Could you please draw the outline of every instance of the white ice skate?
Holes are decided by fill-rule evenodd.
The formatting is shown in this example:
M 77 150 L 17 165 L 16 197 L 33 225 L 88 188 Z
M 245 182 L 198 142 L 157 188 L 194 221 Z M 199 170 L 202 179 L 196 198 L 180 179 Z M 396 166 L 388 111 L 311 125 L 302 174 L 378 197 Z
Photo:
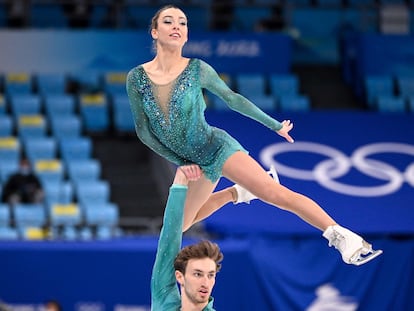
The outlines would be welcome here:
M 333 246 L 338 249 L 342 256 L 343 261 L 348 264 L 352 264 L 358 266 L 367 263 L 381 254 L 382 254 L 382 250 L 373 250 L 371 245 L 365 241 L 358 235 L 347 229 L 338 225 L 334 225 L 329 227 L 324 231 L 323 235 L 329 242 L 329 246 Z
M 251 200 L 257 199 L 257 197 L 244 188 L 237 184 L 236 184 L 232 186 L 236 189 L 237 195 L 237 200 L 233 203 L 236 204 L 243 203 L 247 203 L 249 204 Z M 277 173 L 276 170 L 273 165 L 272 165 L 267 173 L 276 181 L 279 183 L 279 178 Z

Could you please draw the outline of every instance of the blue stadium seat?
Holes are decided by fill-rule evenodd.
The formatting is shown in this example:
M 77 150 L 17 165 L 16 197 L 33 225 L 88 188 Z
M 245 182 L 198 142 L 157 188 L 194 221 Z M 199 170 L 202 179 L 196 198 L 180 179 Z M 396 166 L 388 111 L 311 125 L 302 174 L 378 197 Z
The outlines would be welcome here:
M 377 108 L 379 112 L 400 113 L 404 113 L 406 110 L 406 103 L 404 98 L 402 97 L 386 96 L 379 96 L 377 100 Z
M 14 117 L 17 117 L 21 115 L 28 115 L 39 114 L 42 112 L 41 97 L 35 94 L 22 94 L 14 94 L 9 96 L 10 109 Z
M 19 163 L 17 159 L 13 160 L 4 160 L 0 159 L 0 183 L 2 183 L 6 182 L 10 175 L 18 171 L 19 169 Z
M 0 162 L 7 161 L 14 161 L 18 164 L 20 157 L 21 147 L 20 140 L 15 137 L 12 136 L 8 137 L 0 137 Z
M 135 131 L 135 126 L 131 111 L 129 100 L 127 95 L 122 95 L 116 94 L 118 95 L 113 95 L 112 100 L 113 122 L 114 127 L 116 131 L 120 133 L 131 132 Z
M 306 112 L 310 110 L 311 106 L 309 98 L 305 96 L 299 95 L 295 95 L 297 96 L 284 96 L 280 97 L 277 106 L 281 111 L 289 111 Z
M 81 224 L 83 220 L 81 209 L 78 204 L 73 203 L 63 204 L 59 203 L 55 203 L 48 206 L 48 211 L 50 223 L 51 226 L 75 226 Z
M 107 240 L 112 238 L 113 236 L 113 231 L 114 231 L 112 227 L 106 226 L 98 226 L 96 229 L 96 238 L 99 240 Z
M 88 137 L 79 136 L 81 137 L 74 137 L 66 139 L 62 139 L 59 143 L 60 154 L 65 163 L 76 160 L 81 160 L 90 159 L 92 156 L 92 150 L 93 148 L 91 139 Z
M 48 237 L 47 236 L 47 232 L 43 229 L 45 228 L 38 226 L 19 226 L 17 229 L 20 238 L 26 240 L 43 240 Z
M 49 180 L 44 178 L 42 181 L 42 185 L 45 193 L 45 202 L 50 205 L 50 204 L 54 204 L 58 203 L 63 204 L 67 204 L 73 202 L 74 196 L 73 191 L 73 186 L 71 182 L 65 180 L 61 181 Z
M 0 137 L 5 137 L 12 136 L 14 128 L 13 118 L 8 115 L 1 115 L 0 113 Z
M 62 230 L 61 237 L 62 239 L 70 241 L 77 240 L 79 236 L 77 230 L 74 226 L 73 226 L 68 225 L 64 226 Z
M 54 94 L 48 93 L 43 96 L 44 98 L 44 103 L 45 111 L 48 117 L 55 116 L 65 116 L 74 114 L 76 110 L 76 103 L 74 95 L 64 94 Z
M 102 226 L 113 227 L 118 225 L 119 219 L 119 209 L 116 204 L 107 202 L 107 203 L 86 204 L 82 205 L 85 212 L 85 223 L 90 226 Z
M 250 97 L 249 100 L 253 102 L 256 106 L 263 110 L 275 110 L 276 106 L 275 99 L 274 100 L 273 96 L 253 96 L 255 97 Z
M 101 175 L 101 166 L 99 161 L 95 159 L 82 159 L 78 160 L 74 160 L 66 162 L 67 169 L 67 173 L 70 180 L 75 184 L 82 182 L 95 181 L 99 179 Z
M 41 114 L 36 114 L 32 115 L 20 115 L 17 120 L 17 130 L 18 136 L 22 139 L 40 137 L 45 137 L 47 133 L 47 123 L 44 116 Z
M 269 78 L 269 82 L 270 92 L 275 98 L 279 98 L 280 96 L 291 95 L 299 95 L 299 85 L 298 76 L 291 74 L 272 74 Z
M 87 241 L 87 240 L 91 240 L 93 239 L 93 235 L 92 230 L 90 227 L 83 227 L 79 229 L 78 235 L 79 239 Z
M 54 137 L 60 140 L 69 138 L 80 137 L 82 133 L 82 123 L 80 118 L 76 115 L 67 115 L 63 116 L 59 115 L 55 116 L 55 115 L 50 117 L 50 122 L 51 132 Z
M 8 204 L 4 204 L 0 203 L 0 228 L 9 226 L 10 224 L 11 226 L 11 213 L 10 208 Z
M 369 108 L 374 108 L 378 96 L 394 96 L 394 84 L 393 79 L 391 75 L 373 75 L 365 77 L 365 89 L 366 101 Z
M 82 94 L 79 98 L 79 104 L 80 114 L 82 118 L 84 129 L 89 132 L 100 132 L 108 130 L 110 125 L 109 108 L 107 97 L 103 94 Z
M 5 76 L 4 85 L 5 92 L 7 95 L 11 95 L 20 94 L 18 95 L 26 94 L 30 94 L 32 91 L 32 78 L 30 74 L 26 73 L 7 73 Z
M 49 160 L 38 160 L 33 164 L 35 173 L 39 178 L 43 184 L 51 182 L 60 183 L 64 179 L 65 175 L 65 171 L 63 165 L 59 159 L 51 159 Z
M 69 73 L 68 78 L 68 83 L 71 83 L 75 86 L 78 93 L 91 92 L 96 92 L 102 89 L 101 73 L 94 71 L 85 70 L 87 71 L 81 71 Z
M 104 90 L 107 94 L 109 94 L 113 96 L 118 95 L 126 95 L 126 79 L 127 73 L 125 72 L 108 72 L 104 74 L 104 80 L 103 84 Z
M 41 227 L 45 225 L 47 220 L 45 208 L 42 204 L 15 204 L 13 207 L 14 220 L 17 227 Z
M 31 163 L 34 163 L 38 160 L 46 160 L 55 159 L 57 156 L 57 143 L 55 138 L 51 137 L 44 137 L 40 138 L 31 138 L 23 140 L 23 146 L 27 157 Z
M 75 192 L 78 202 L 82 207 L 86 205 L 104 203 L 108 203 L 110 200 L 110 191 L 109 182 L 102 180 L 95 181 L 90 181 L 78 182 L 75 186 Z
M 19 239 L 19 235 L 18 231 L 14 228 L 4 226 L 6 227 L 0 227 L 0 240 L 17 240 Z
M 67 81 L 66 80 L 66 75 L 62 73 L 39 73 L 36 75 L 35 82 L 36 88 L 38 93 L 44 96 L 54 94 L 64 94 L 66 90 Z
M 238 74 L 235 78 L 236 83 L 238 92 L 242 95 L 248 97 L 258 96 L 262 96 L 266 94 L 266 79 L 264 75 L 260 74 Z
M 398 95 L 405 98 L 410 98 L 408 97 L 414 96 L 414 76 L 409 77 L 407 76 L 397 76 L 396 79 L 397 89 Z

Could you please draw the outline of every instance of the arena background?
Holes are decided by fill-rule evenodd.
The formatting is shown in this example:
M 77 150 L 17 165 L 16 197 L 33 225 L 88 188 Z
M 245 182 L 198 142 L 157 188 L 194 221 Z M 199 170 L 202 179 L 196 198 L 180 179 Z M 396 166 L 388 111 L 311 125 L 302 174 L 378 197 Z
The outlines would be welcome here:
M 177 2 L 188 14 L 190 22 L 190 39 L 185 51 L 186 56 L 200 58 L 211 64 L 234 89 L 264 105 L 264 109 L 278 120 L 291 119 L 295 125 L 293 132 L 295 144 L 289 145 L 263 126 L 228 109 L 209 93 L 205 94 L 207 104 L 206 117 L 212 124 L 228 130 L 266 169 L 273 163 L 279 172 L 283 184 L 316 200 L 341 223 L 360 233 L 385 254 L 366 265 L 357 267 L 344 264 L 336 250 L 329 248 L 319 232 L 296 217 L 258 201 L 240 205 L 228 205 L 185 235 L 184 245 L 207 237 L 221 245 L 225 258 L 213 293 L 217 310 L 408 310 L 414 309 L 414 211 L 413 207 L 414 183 L 414 91 L 401 88 L 400 78 L 414 81 L 412 22 L 413 4 L 408 1 L 281 1 L 283 23 L 266 23 L 276 1 L 187 1 Z M 92 141 L 92 157 L 101 164 L 98 179 L 109 183 L 108 203 L 117 210 L 110 228 L 88 223 L 86 217 L 66 227 L 53 222 L 51 205 L 58 203 L 62 211 L 68 203 L 80 204 L 76 188 L 66 174 L 63 181 L 72 191 L 68 200 L 45 203 L 46 221 L 34 228 L 22 226 L 2 216 L 0 223 L 0 301 L 13 310 L 42 310 L 45 302 L 52 299 L 59 301 L 65 310 L 150 310 L 149 282 L 166 196 L 174 168 L 153 154 L 136 139 L 129 113 L 121 115 L 125 123 L 118 124 L 115 97 L 126 94 L 123 82 L 111 90 L 107 76 L 119 83 L 129 69 L 151 58 L 151 41 L 146 28 L 150 18 L 161 4 L 151 5 L 144 1 L 94 1 L 84 4 L 90 13 L 84 16 L 64 12 L 62 6 L 52 1 L 33 1 L 17 19 L 12 19 L 8 1 L 0 3 L 0 100 L 0 116 L 10 116 L 14 126 L 0 138 L 0 147 L 8 149 L 10 137 L 20 139 L 20 128 L 11 106 L 14 92 L 45 96 L 39 88 L 40 75 L 65 75 L 65 94 L 76 98 L 76 113 L 82 122 L 82 135 Z M 306 100 L 295 106 L 282 106 L 280 97 L 274 95 L 270 82 L 272 75 L 297 77 L 298 84 L 295 96 Z M 261 76 L 266 83 L 260 97 L 247 87 L 241 87 L 238 75 Z M 391 89 L 382 86 L 377 93 L 371 94 L 369 76 L 392 82 Z M 380 95 L 404 100 L 402 108 L 380 105 Z M 83 107 L 94 107 L 102 119 L 89 119 Z M 386 9 L 392 10 L 399 17 L 387 21 Z M 224 178 L 217 188 L 231 185 Z M 83 96 L 87 96 L 90 104 L 82 105 Z M 39 113 L 48 118 L 44 106 Z M 0 118 L 0 129 L 8 122 Z M 46 135 L 53 136 L 50 128 Z

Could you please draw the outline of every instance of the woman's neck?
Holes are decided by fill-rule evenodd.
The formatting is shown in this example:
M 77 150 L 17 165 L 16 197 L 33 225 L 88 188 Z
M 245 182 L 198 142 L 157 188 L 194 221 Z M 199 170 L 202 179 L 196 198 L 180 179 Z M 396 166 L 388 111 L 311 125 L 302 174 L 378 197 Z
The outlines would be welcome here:
M 156 70 L 160 72 L 162 72 L 166 74 L 173 73 L 183 67 L 184 63 L 186 63 L 187 59 L 183 57 L 181 53 L 165 51 L 161 50 L 157 52 L 157 54 L 153 60 L 153 64 Z

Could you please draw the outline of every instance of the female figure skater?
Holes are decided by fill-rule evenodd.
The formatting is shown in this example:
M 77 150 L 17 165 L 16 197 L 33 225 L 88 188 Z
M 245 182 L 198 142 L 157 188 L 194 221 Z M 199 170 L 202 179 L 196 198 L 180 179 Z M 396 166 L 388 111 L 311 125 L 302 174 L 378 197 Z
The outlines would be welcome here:
M 270 204 L 294 213 L 313 226 L 323 231 L 323 236 L 329 240 L 329 246 L 334 245 L 341 253 L 343 259 L 346 263 L 359 265 L 368 261 L 379 255 L 382 251 L 373 251 L 371 246 L 358 235 L 339 225 L 315 202 L 308 197 L 292 191 L 280 184 L 263 169 L 234 138 L 224 131 L 209 125 L 203 116 L 206 107 L 201 89 L 205 88 L 221 98 L 230 108 L 263 124 L 289 142 L 295 142 L 289 133 L 294 125 L 288 120 L 278 122 L 262 111 L 247 99 L 231 90 L 222 80 L 211 66 L 199 59 L 190 59 L 182 56 L 182 49 L 188 38 L 187 18 L 183 11 L 175 6 L 169 5 L 160 9 L 152 19 L 150 31 L 156 51 L 155 58 L 130 70 L 127 79 L 127 91 L 135 124 L 137 135 L 141 141 L 158 154 L 179 166 L 196 163 L 203 171 L 202 175 L 188 176 L 190 181 L 186 198 L 184 214 L 183 232 L 195 223 L 209 216 L 230 200 L 235 203 L 246 202 L 258 198 Z M 221 175 L 234 182 L 235 186 L 213 193 Z

